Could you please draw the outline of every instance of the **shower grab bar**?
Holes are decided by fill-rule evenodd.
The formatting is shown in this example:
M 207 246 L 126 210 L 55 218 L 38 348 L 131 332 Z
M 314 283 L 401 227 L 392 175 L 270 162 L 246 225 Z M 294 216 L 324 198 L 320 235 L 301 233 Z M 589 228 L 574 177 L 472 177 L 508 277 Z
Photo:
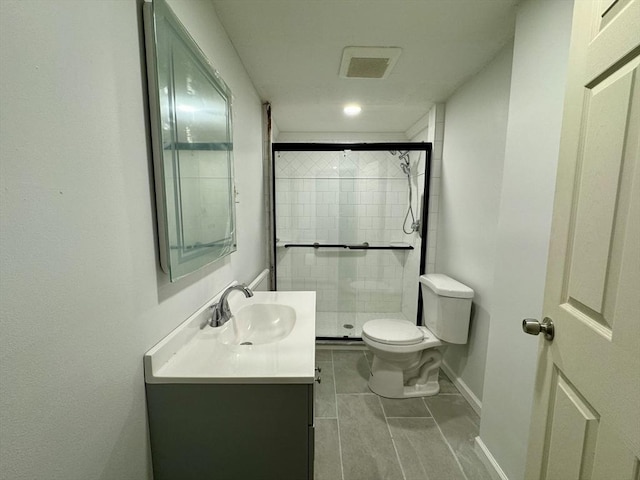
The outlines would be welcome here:
M 407 244 L 389 245 L 370 245 L 367 241 L 360 244 L 334 244 L 314 242 L 315 243 L 285 243 L 283 248 L 312 248 L 316 249 L 321 248 L 342 248 L 352 250 L 414 250 L 413 246 Z

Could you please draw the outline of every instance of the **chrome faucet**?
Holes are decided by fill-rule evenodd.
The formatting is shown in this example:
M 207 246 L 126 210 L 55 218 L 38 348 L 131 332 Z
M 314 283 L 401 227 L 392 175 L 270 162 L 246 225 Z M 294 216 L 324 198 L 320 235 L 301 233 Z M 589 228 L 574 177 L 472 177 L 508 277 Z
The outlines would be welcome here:
M 228 321 L 232 316 L 228 303 L 227 298 L 230 293 L 235 290 L 238 290 L 244 293 L 245 297 L 249 298 L 253 296 L 253 292 L 249 288 L 242 284 L 234 285 L 226 289 L 223 293 L 218 303 L 211 306 L 212 313 L 209 325 L 213 327 L 217 327 L 222 325 Z

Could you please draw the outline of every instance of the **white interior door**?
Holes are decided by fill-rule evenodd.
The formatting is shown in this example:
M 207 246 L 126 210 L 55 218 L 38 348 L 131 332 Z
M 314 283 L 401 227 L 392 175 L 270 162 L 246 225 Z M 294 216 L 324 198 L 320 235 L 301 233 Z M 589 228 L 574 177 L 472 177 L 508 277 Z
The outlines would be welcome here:
M 526 476 L 530 480 L 568 480 L 575 479 L 640 480 L 640 472 L 640 67 L 640 0 L 575 0 L 570 61 L 545 297 L 544 315 L 553 319 L 556 337 L 550 341 L 541 338 Z

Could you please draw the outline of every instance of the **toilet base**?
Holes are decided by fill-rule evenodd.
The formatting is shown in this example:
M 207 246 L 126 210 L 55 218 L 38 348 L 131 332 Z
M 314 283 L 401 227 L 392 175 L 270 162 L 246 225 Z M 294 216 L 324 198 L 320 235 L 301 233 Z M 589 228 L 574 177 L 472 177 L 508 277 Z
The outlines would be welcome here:
M 370 391 L 386 398 L 408 398 L 438 395 L 440 389 L 438 378 L 442 355 L 439 351 L 432 349 L 423 352 L 421 361 L 418 366 L 405 370 L 396 364 L 384 360 L 376 356 L 374 358 L 368 384 Z
M 388 384 L 383 386 L 383 388 L 378 388 L 375 382 L 371 382 L 371 376 L 368 386 L 371 391 L 382 397 L 389 398 L 407 398 L 431 396 L 437 395 L 440 390 L 439 383 L 436 381 L 420 385 L 404 386 L 400 389 L 390 389 Z

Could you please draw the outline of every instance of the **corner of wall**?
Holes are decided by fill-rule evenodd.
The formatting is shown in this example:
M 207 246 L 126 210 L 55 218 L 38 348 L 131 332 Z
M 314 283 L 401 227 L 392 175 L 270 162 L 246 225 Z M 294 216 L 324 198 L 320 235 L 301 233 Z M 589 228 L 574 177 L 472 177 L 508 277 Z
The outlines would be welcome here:
M 493 455 L 483 441 L 480 436 L 475 436 L 475 449 L 481 461 L 482 461 L 493 480 L 509 480 L 509 479 L 498 463 Z
M 495 248 L 507 124 L 511 67 L 510 47 L 505 47 L 488 65 L 453 94 L 447 101 L 446 122 L 443 111 L 434 112 L 436 121 L 442 119 L 447 133 L 435 131 L 434 150 L 442 150 L 441 161 L 433 165 L 441 184 L 438 200 L 437 249 L 434 253 L 434 266 L 439 272 L 449 275 L 474 289 L 475 294 L 468 342 L 464 345 L 451 345 L 445 354 L 445 360 L 452 372 L 453 380 L 458 379 L 478 400 L 482 401 L 492 297 Z
M 426 273 L 435 273 L 435 265 L 440 186 L 440 177 L 442 157 L 442 141 L 437 141 L 444 137 L 444 103 L 433 104 L 430 110 L 409 129 L 405 132 L 411 142 L 428 142 L 432 144 L 428 210 L 427 238 L 410 238 L 406 240 L 414 245 L 415 249 L 409 252 L 407 258 L 407 264 L 416 268 L 406 268 L 403 288 L 403 314 L 409 319 L 416 318 L 419 288 L 419 272 L 421 241 L 427 241 Z M 416 191 L 421 193 L 424 189 L 424 184 L 426 168 L 426 160 L 421 157 L 417 165 L 416 186 Z M 418 195 L 414 200 L 415 211 L 418 212 L 418 217 L 423 221 L 425 216 L 422 211 L 423 205 L 422 196 Z
M 538 343 L 521 332 L 518 319 L 542 315 L 547 260 L 564 98 L 572 17 L 572 2 L 542 2 L 527 0 L 518 6 L 513 54 L 511 85 L 503 178 L 500 196 L 501 207 L 495 244 L 497 249 L 495 260 L 491 325 L 487 339 L 488 345 L 480 435 L 496 461 L 512 480 L 524 479 L 531 412 L 534 392 L 537 350 Z M 526 228 L 523 228 L 522 217 L 526 215 Z
M 427 273 L 436 273 L 436 266 L 439 213 L 440 213 L 440 199 L 443 153 L 445 122 L 445 103 L 438 103 L 433 106 L 429 112 L 429 126 L 427 136 L 427 141 L 432 143 L 432 148 L 429 197 L 429 206 L 428 217 L 429 215 L 427 242 L 428 247 L 427 254 Z

